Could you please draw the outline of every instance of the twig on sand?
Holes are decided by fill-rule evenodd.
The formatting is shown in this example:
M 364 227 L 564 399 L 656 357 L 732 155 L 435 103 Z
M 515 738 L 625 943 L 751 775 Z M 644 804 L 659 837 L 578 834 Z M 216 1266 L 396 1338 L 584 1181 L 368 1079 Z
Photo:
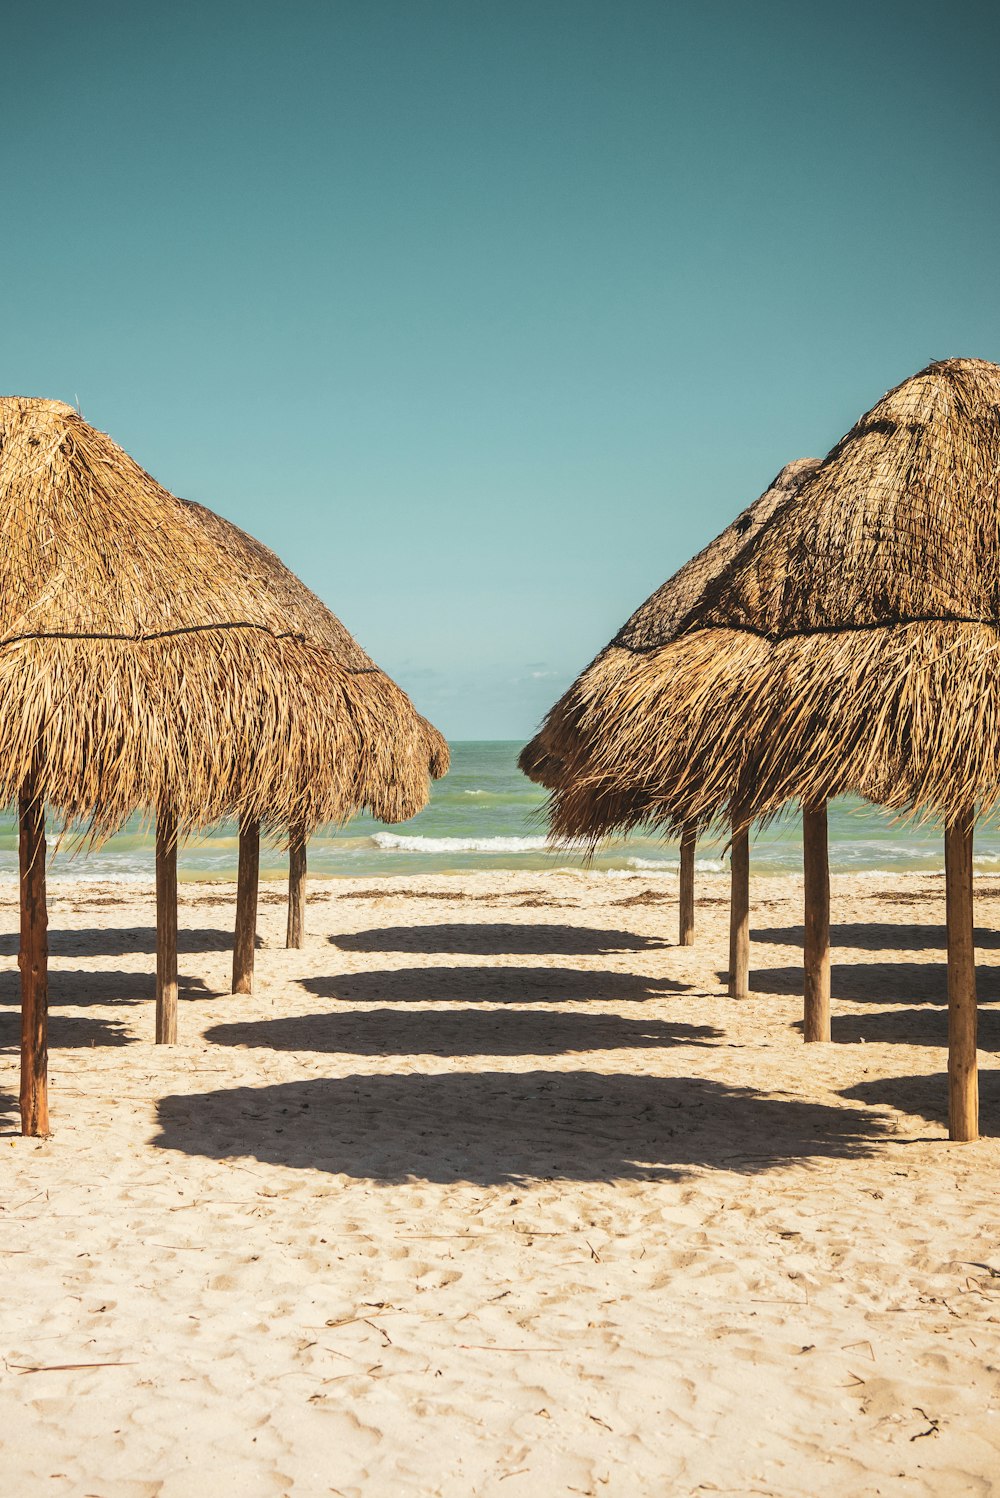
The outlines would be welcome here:
M 185 1245 L 153 1242 L 149 1241 L 144 1241 L 144 1246 L 169 1250 L 192 1251 L 204 1251 L 206 1246 L 202 1244 L 190 1245 Z
M 801 1307 L 809 1305 L 808 1297 L 802 1300 L 791 1298 L 773 1298 L 751 1297 L 749 1303 L 756 1304 L 791 1305 Z
M 47 1371 L 75 1371 L 109 1367 L 115 1367 L 134 1366 L 137 1360 L 127 1360 L 96 1362 L 88 1362 L 46 1365 L 22 1365 L 3 1360 L 7 1369 L 29 1374 Z
M 467 1231 L 451 1233 L 399 1233 L 395 1234 L 396 1239 L 413 1240 L 452 1241 L 466 1239 L 470 1240 L 491 1236 L 489 1232 L 472 1233 Z M 370 1233 L 360 1235 L 370 1237 Z
M 1000 1279 L 1000 1270 L 988 1264 L 975 1261 L 958 1261 L 964 1264 L 982 1269 L 988 1273 L 990 1277 Z
M 384 1345 L 389 1346 L 393 1345 L 392 1340 L 385 1329 L 376 1325 L 370 1318 L 363 1318 L 364 1323 L 380 1334 L 384 1339 Z
M 35 1193 L 32 1197 L 28 1198 L 14 1206 L 5 1209 L 8 1215 L 16 1214 L 23 1207 L 38 1199 L 43 1195 L 47 1196 L 47 1192 L 43 1189 Z
M 361 1323 L 372 1325 L 375 1317 L 397 1314 L 405 1314 L 396 1307 L 387 1307 L 387 1309 L 374 1311 L 368 1315 L 357 1315 L 350 1317 L 325 1321 L 324 1328 L 315 1329 L 338 1329 L 345 1326 Z M 305 1329 L 314 1329 L 310 1327 Z
M 918 1439 L 934 1435 L 940 1434 L 940 1419 L 931 1417 L 920 1407 L 913 1407 L 915 1411 L 928 1421 L 928 1429 L 920 1431 L 910 1437 L 911 1443 Z
M 459 1350 L 483 1350 L 503 1352 L 526 1353 L 536 1353 L 541 1352 L 554 1353 L 564 1351 L 561 1347 L 504 1346 L 491 1344 L 458 1344 Z

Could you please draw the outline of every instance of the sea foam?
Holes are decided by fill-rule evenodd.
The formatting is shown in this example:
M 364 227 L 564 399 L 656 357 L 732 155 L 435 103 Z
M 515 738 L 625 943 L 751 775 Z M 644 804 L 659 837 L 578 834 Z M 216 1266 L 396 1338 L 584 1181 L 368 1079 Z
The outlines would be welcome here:
M 432 837 L 379 832 L 372 835 L 372 843 L 386 851 L 401 851 L 427 854 L 440 853 L 480 852 L 489 854 L 574 851 L 586 851 L 588 844 L 581 842 L 553 841 L 541 836 L 445 837 Z

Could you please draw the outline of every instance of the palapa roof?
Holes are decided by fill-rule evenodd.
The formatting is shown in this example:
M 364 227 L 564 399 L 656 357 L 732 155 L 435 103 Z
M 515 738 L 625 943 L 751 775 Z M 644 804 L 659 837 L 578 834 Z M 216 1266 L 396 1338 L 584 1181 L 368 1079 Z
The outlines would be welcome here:
M 651 598 L 557 704 L 522 762 L 529 771 L 550 768 L 552 827 L 559 834 L 593 837 L 648 821 L 676 832 L 684 825 L 772 816 L 791 800 L 811 804 L 852 791 L 903 812 L 958 817 L 974 802 L 989 810 L 1000 798 L 1000 370 L 981 359 L 939 361 L 886 394 L 745 540 L 680 615 Z
M 684 619 L 704 595 L 706 587 L 743 550 L 778 507 L 795 492 L 804 477 L 818 466 L 817 459 L 800 459 L 786 465 L 761 496 L 739 514 L 729 526 L 667 580 L 628 620 L 611 643 L 605 647 L 549 712 L 538 734 L 523 748 L 518 763 L 525 774 L 552 790 L 570 774 L 579 775 L 579 769 L 573 770 L 576 752 L 584 747 L 575 730 L 575 714 L 582 705 L 591 673 L 599 677 L 603 661 L 621 649 L 645 653 L 675 640 Z
M 150 812 L 169 802 L 185 831 L 240 810 L 277 828 L 341 819 L 364 803 L 381 815 L 412 815 L 426 799 L 428 771 L 442 758 L 437 736 L 397 686 L 375 667 L 322 604 L 300 585 L 297 607 L 291 607 L 294 579 L 271 553 L 217 517 L 168 493 L 110 439 L 60 402 L 10 397 L 0 399 L 0 791 L 9 803 L 36 762 L 42 794 L 63 818 L 82 819 L 99 835 L 116 828 L 135 808 Z M 305 599 L 324 615 L 322 638 L 310 637 Z
M 413 816 L 427 803 L 428 777 L 440 779 L 449 769 L 450 751 L 444 736 L 416 710 L 407 694 L 377 666 L 333 612 L 267 546 L 231 522 L 194 501 L 182 501 L 211 537 L 238 561 L 242 575 L 256 596 L 268 596 L 291 626 L 300 631 L 306 640 L 328 652 L 336 666 L 351 676 L 368 676 L 366 700 L 373 715 L 362 731 L 354 791 L 354 807 L 367 809 L 382 822 L 397 822 Z

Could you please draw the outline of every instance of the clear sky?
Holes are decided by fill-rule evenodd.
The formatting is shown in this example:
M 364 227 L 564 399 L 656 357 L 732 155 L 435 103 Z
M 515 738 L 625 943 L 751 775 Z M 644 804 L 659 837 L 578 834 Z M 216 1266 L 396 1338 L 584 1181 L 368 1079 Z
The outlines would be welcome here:
M 213 507 L 273 545 L 451 738 L 526 736 L 566 684 L 650 592 L 762 490 L 786 460 L 823 452 L 889 387 L 938 356 L 1000 357 L 1000 8 L 986 3 L 858 0 L 298 0 L 180 0 L 159 6 L 55 1 L 4 10 L 1 392 L 68 399 L 172 490 Z

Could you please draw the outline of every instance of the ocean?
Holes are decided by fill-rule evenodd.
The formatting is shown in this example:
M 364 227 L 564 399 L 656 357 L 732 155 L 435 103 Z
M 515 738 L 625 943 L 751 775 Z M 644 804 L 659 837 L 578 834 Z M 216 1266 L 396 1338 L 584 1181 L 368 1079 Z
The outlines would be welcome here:
M 583 848 L 550 845 L 545 836 L 544 792 L 520 775 L 516 763 L 520 742 L 461 742 L 453 744 L 451 773 L 433 786 L 429 806 L 409 822 L 390 827 L 360 815 L 344 827 L 323 829 L 309 841 L 309 874 L 321 876 L 369 876 L 496 869 L 541 871 L 590 867 L 610 877 L 676 875 L 678 846 L 646 833 L 606 842 L 589 862 Z M 940 827 L 906 825 L 861 801 L 845 799 L 831 804 L 829 817 L 830 857 L 832 871 L 874 875 L 943 871 L 943 845 Z M 76 852 L 65 848 L 49 856 L 52 877 L 152 881 L 154 874 L 153 833 L 137 819 L 98 850 Z M 228 823 L 180 849 L 179 877 L 188 880 L 235 879 L 238 842 L 236 826 Z M 752 839 L 752 869 L 759 873 L 784 874 L 801 870 L 800 818 L 791 816 L 758 832 Z M 0 877 L 13 878 L 17 872 L 17 829 L 13 810 L 0 815 Z M 1000 832 L 984 827 L 976 834 L 975 865 L 979 874 L 1000 870 Z M 704 871 L 724 869 L 724 838 L 699 844 L 697 866 Z M 278 879 L 287 873 L 287 859 L 277 848 L 262 846 L 261 877 Z

